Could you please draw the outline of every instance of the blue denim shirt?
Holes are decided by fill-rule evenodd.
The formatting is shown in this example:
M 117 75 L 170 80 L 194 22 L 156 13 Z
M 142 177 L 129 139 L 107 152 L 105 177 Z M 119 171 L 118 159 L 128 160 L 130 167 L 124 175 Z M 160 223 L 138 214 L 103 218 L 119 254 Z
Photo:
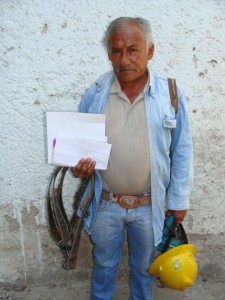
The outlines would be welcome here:
M 151 185 L 153 225 L 155 245 L 159 244 L 161 240 L 165 214 L 165 203 L 168 209 L 177 210 L 181 210 L 189 208 L 189 196 L 192 188 L 193 170 L 192 138 L 189 120 L 186 105 L 186 100 L 180 87 L 178 85 L 178 95 L 179 101 L 178 112 L 176 113 L 171 103 L 168 86 L 167 78 L 157 76 L 150 70 L 150 83 L 145 95 L 145 101 L 147 125 L 150 154 L 151 172 Z M 90 86 L 83 96 L 78 108 L 79 112 L 104 114 L 104 112 L 111 86 L 115 78 L 114 72 L 110 71 L 98 78 L 96 82 Z M 85 229 L 90 235 L 92 230 L 92 223 L 94 219 L 98 202 L 100 198 L 102 190 L 102 183 L 100 174 L 97 170 L 95 173 L 95 191 L 89 211 L 89 216 L 85 219 L 84 226 Z M 169 160 L 170 144 L 172 148 L 172 161 Z M 88 185 L 83 197 L 88 193 L 89 186 Z M 77 214 L 81 217 L 82 211 L 78 210 Z

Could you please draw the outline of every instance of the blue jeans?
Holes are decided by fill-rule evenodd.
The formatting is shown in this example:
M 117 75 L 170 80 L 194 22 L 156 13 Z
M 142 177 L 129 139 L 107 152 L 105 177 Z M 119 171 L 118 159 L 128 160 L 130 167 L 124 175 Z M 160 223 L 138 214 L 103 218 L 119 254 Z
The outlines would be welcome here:
M 92 240 L 94 247 L 93 256 L 94 254 L 94 266 L 92 278 L 91 300 L 112 300 L 116 286 L 117 272 L 120 262 L 122 249 L 127 231 L 128 238 L 130 258 L 131 277 L 130 278 L 130 291 L 131 293 L 130 300 L 153 300 L 153 277 L 149 275 L 148 268 L 154 259 L 156 249 L 154 245 L 153 235 L 151 206 L 150 205 L 129 209 L 123 208 L 118 204 L 106 201 L 101 199 L 97 211 L 93 227 Z

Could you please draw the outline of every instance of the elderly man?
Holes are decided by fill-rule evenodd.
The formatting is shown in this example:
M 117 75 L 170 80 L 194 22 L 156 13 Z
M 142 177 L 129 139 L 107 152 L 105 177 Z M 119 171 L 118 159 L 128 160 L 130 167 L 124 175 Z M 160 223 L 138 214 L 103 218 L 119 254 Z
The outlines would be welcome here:
M 131 274 L 130 279 L 131 300 L 153 300 L 153 278 L 148 274 L 148 269 L 154 259 L 156 247 L 161 240 L 165 214 L 164 207 L 167 203 L 167 214 L 173 214 L 177 223 L 182 222 L 188 208 L 189 196 L 192 184 L 192 139 L 185 101 L 182 91 L 178 87 L 179 107 L 177 114 L 171 103 L 167 79 L 157 76 L 148 69 L 148 61 L 152 59 L 154 51 L 154 46 L 150 26 L 147 20 L 140 18 L 133 18 L 121 17 L 111 22 L 106 31 L 103 41 L 108 53 L 109 60 L 111 61 L 113 70 L 101 76 L 85 93 L 79 106 L 79 112 L 100 113 L 106 114 L 106 134 L 112 147 L 107 171 L 95 171 L 96 162 L 89 158 L 83 158 L 72 170 L 75 176 L 86 177 L 95 172 L 95 192 L 90 209 L 90 213 L 84 224 L 87 231 L 91 236 L 94 247 L 94 267 L 92 280 L 91 299 L 96 300 L 112 300 L 116 285 L 116 276 L 121 257 L 121 253 L 126 234 L 128 235 Z M 171 146 L 173 158 L 169 156 Z

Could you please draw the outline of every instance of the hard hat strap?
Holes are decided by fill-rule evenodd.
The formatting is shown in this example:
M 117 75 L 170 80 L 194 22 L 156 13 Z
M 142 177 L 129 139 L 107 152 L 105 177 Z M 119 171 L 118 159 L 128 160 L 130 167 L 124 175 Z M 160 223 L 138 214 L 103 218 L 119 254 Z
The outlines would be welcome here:
M 188 244 L 188 241 L 187 236 L 184 229 L 182 224 L 177 225 L 176 223 L 172 228 L 170 228 L 168 227 L 170 233 L 162 249 L 162 253 L 166 252 L 170 245 L 172 239 L 176 238 L 176 239 L 180 240 L 182 244 Z

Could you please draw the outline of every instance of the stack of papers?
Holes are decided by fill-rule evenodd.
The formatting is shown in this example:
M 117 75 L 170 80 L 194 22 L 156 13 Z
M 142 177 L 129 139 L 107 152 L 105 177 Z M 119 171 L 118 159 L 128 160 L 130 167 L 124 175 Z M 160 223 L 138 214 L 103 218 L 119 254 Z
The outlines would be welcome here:
M 96 169 L 105 170 L 107 169 L 108 161 L 112 145 L 107 143 L 107 138 L 105 135 L 105 115 L 103 114 L 75 113 L 77 112 L 46 112 L 47 126 L 48 157 L 48 163 L 54 165 L 72 167 L 76 165 L 81 158 L 90 158 L 96 161 Z

